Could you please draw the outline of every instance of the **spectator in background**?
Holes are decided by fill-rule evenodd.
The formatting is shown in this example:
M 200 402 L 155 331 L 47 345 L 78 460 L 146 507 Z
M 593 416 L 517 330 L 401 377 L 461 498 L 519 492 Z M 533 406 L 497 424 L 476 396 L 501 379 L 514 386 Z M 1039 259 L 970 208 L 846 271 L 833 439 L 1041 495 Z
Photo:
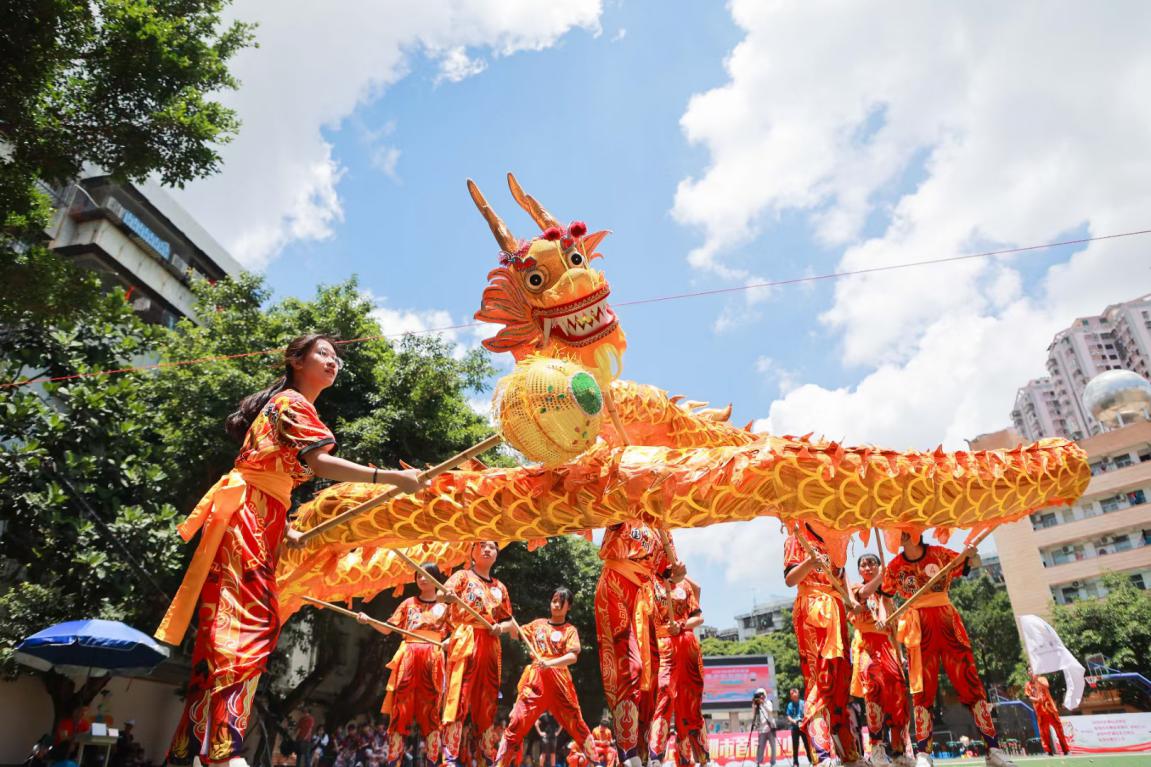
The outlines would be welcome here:
M 800 697 L 798 688 L 792 688 L 789 692 L 789 699 L 785 708 L 785 715 L 789 723 L 792 741 L 792 767 L 797 767 L 799 763 L 799 745 L 802 741 L 809 763 L 814 765 L 809 741 L 803 728 L 804 720 L 804 700 Z
M 300 717 L 295 721 L 296 767 L 311 767 L 312 755 L 312 749 L 311 745 L 313 732 L 315 728 L 315 719 L 307 706 L 304 706 Z
M 541 750 L 540 757 L 540 767 L 556 767 L 555 756 L 556 756 L 558 723 L 549 712 L 545 712 L 536 720 L 535 729 L 540 739 Z
M 55 735 L 54 743 L 59 744 L 67 741 L 71 741 L 78 736 L 90 730 L 91 721 L 88 712 L 87 706 L 79 706 L 73 710 L 70 717 L 65 718 L 58 724 Z

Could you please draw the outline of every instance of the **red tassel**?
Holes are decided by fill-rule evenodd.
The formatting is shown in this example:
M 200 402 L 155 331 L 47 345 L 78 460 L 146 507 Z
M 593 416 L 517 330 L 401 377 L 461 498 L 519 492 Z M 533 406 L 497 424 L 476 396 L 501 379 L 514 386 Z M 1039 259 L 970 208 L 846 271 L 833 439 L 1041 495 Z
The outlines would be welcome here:
M 552 241 L 560 240 L 563 236 L 563 232 L 558 226 L 552 226 L 543 231 L 542 237 L 547 240 Z
M 587 232 L 587 224 L 581 221 L 573 221 L 568 228 L 569 235 L 574 238 L 579 238 L 584 236 Z

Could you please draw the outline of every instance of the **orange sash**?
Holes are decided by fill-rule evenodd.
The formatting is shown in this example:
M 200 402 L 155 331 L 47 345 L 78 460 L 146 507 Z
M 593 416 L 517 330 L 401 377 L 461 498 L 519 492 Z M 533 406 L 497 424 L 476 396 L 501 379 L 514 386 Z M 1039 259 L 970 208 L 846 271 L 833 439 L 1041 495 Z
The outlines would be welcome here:
M 181 585 L 154 635 L 159 640 L 172 645 L 180 644 L 189 625 L 216 554 L 236 510 L 242 506 L 250 490 L 255 489 L 278 501 L 286 508 L 290 507 L 293 483 L 290 475 L 268 472 L 247 472 L 235 469 L 217 481 L 178 528 L 181 537 L 187 542 L 203 528 L 200 542 L 187 570 Z
M 841 599 L 838 594 L 824 590 L 819 587 L 804 584 L 800 584 L 798 590 L 798 598 L 806 600 L 805 622 L 813 627 L 826 629 L 826 637 L 820 649 L 821 657 L 828 659 L 844 656 L 844 646 L 842 636 L 842 617 L 840 613 Z
M 918 599 L 913 607 L 909 608 L 899 619 L 895 637 L 908 648 L 908 664 L 910 691 L 914 694 L 922 693 L 923 688 L 922 630 L 919 611 L 920 608 L 947 606 L 951 604 L 948 592 L 931 592 Z

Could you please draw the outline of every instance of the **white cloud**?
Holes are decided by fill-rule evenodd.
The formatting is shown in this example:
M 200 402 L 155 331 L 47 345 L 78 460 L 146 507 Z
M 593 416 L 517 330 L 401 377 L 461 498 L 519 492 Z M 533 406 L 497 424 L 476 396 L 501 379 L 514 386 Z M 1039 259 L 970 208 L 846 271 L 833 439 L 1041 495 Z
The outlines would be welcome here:
M 238 92 L 222 94 L 223 101 L 236 108 L 243 123 L 239 136 L 222 150 L 224 169 L 219 175 L 195 183 L 177 194 L 183 204 L 247 267 L 260 269 L 290 241 L 328 238 L 343 215 L 337 188 L 342 172 L 320 130 L 340 125 L 359 105 L 373 101 L 410 71 L 414 57 L 425 55 L 437 62 L 443 79 L 455 80 L 480 72 L 488 59 L 550 47 L 572 29 L 582 28 L 598 35 L 601 0 L 563 0 L 542 4 L 527 0 L 408 0 L 344 2 L 337 5 L 283 0 L 244 0 L 230 10 L 239 19 L 258 22 L 259 48 L 242 51 L 231 68 L 242 83 Z M 400 147 L 391 146 L 380 149 L 372 161 L 386 173 L 395 173 Z
M 781 530 L 781 524 L 777 519 L 759 518 L 754 520 L 692 529 L 676 530 L 674 534 L 677 553 L 687 566 L 690 573 L 703 574 L 711 583 L 717 569 L 721 573 L 725 584 L 755 583 L 757 599 L 764 601 L 773 596 L 790 592 L 783 579 L 783 546 L 786 536 Z M 726 620 L 717 620 L 721 625 L 726 625 Z
M 1139 84 L 1151 76 L 1151 50 L 1141 43 L 1151 31 L 1151 6 L 1142 3 L 874 4 L 733 0 L 732 15 L 747 34 L 727 59 L 728 83 L 693 98 L 681 122 L 688 140 L 707 149 L 711 160 L 703 175 L 680 182 L 673 212 L 678 221 L 700 228 L 704 241 L 689 257 L 695 267 L 721 274 L 736 247 L 751 241 L 780 213 L 805 213 L 818 242 L 846 248 L 836 270 L 855 270 L 1058 240 L 1081 230 L 1100 235 L 1148 228 L 1151 205 L 1151 154 L 1145 150 L 1151 110 Z M 1045 251 L 839 279 L 830 306 L 813 307 L 827 336 L 818 343 L 840 350 L 842 362 L 861 371 L 855 384 L 833 390 L 809 382 L 787 392 L 758 424 L 777 433 L 816 433 L 897 447 L 964 446 L 963 439 L 1006 425 L 1016 386 L 1042 373 L 1050 336 L 1077 317 L 1151 290 L 1147 241 L 1132 239 L 1094 243 L 1072 256 Z M 745 268 L 764 273 L 771 264 L 757 262 Z

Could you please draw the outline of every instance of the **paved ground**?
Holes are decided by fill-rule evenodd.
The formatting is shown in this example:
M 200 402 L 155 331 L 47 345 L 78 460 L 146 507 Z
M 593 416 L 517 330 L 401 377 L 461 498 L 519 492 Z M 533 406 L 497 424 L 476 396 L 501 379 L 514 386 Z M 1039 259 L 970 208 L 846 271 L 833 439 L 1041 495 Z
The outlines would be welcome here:
M 1143 767 L 1151 764 L 1151 753 L 1135 754 L 1078 755 L 1065 757 L 1014 757 L 1013 761 L 1020 767 Z M 984 765 L 983 759 L 937 759 L 936 763 L 937 767 L 953 766 L 958 767 Z

